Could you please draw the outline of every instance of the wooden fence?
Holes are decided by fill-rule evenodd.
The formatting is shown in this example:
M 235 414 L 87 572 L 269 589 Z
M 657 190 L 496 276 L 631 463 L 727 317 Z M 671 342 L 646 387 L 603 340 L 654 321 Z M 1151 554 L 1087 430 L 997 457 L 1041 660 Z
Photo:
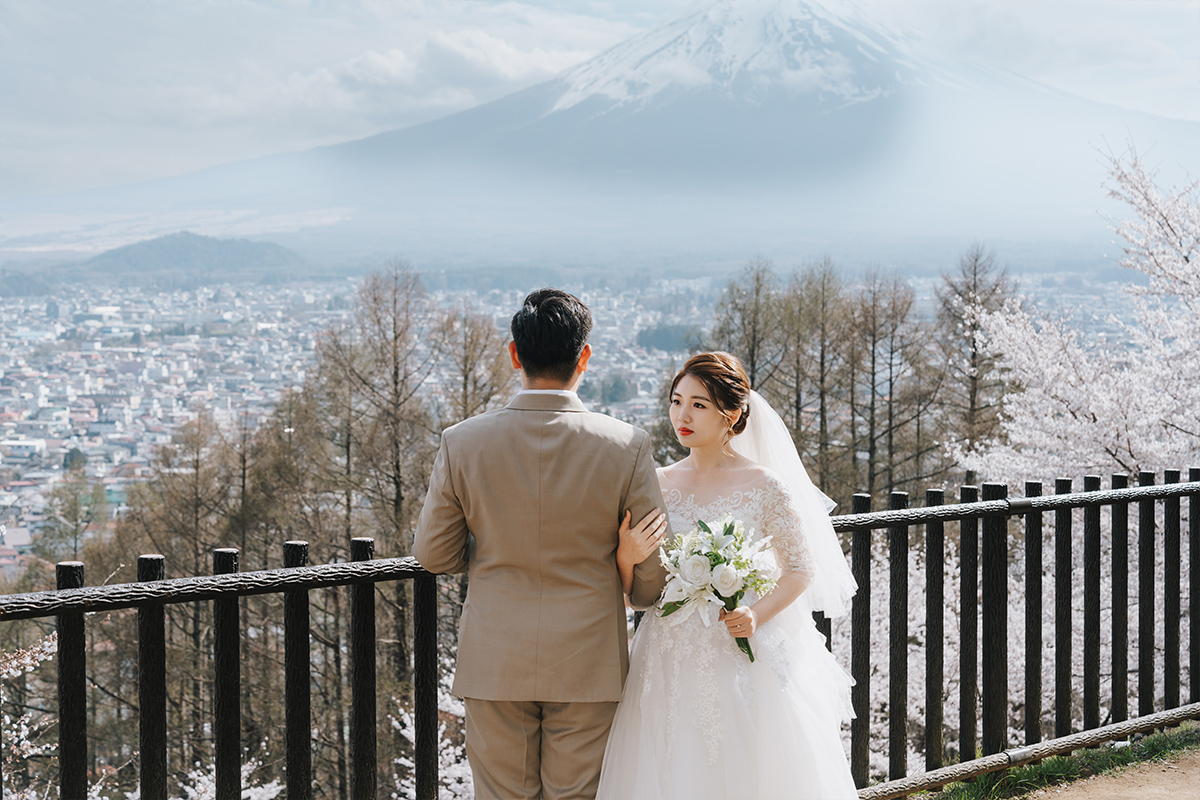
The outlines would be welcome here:
M 1138 579 L 1138 717 L 1155 712 L 1155 579 L 1160 562 L 1155 547 L 1155 503 L 1163 503 L 1164 707 L 1173 710 L 1181 702 L 1181 500 L 1188 497 L 1190 635 L 1187 644 L 1190 703 L 1200 702 L 1200 469 L 1192 468 L 1185 484 L 1178 470 L 1167 470 L 1159 486 L 1153 473 L 1141 472 L 1134 488 L 1123 475 L 1113 475 L 1108 491 L 1094 475 L 1084 479 L 1084 492 L 1074 493 L 1071 480 L 1057 480 L 1053 495 L 1043 495 L 1041 483 L 1025 483 L 1024 496 L 1010 498 L 1004 484 L 961 487 L 957 504 L 946 505 L 943 490 L 928 490 L 923 508 L 909 508 L 907 493 L 892 493 L 887 511 L 871 512 L 869 495 L 855 495 L 851 514 L 833 518 L 835 529 L 851 534 L 851 565 L 860 586 L 851 611 L 851 672 L 856 682 L 852 692 L 851 769 L 859 788 L 868 784 L 870 678 L 871 559 L 874 531 L 885 531 L 889 562 L 888 779 L 896 782 L 907 775 L 909 553 L 914 526 L 924 526 L 926 596 L 925 771 L 945 768 L 943 607 L 947 523 L 957 523 L 960 566 L 959 754 L 997 755 L 1008 747 L 1008 638 L 1010 520 L 1023 520 L 1025 619 L 1025 746 L 1041 742 L 1044 515 L 1053 512 L 1055 625 L 1054 736 L 1072 735 L 1071 697 L 1076 688 L 1071 670 L 1073 619 L 1070 602 L 1077 579 L 1083 581 L 1083 731 L 1100 728 L 1101 508 L 1110 508 L 1111 553 L 1130 554 L 1129 507 L 1136 504 Z M 374 798 L 376 791 L 375 581 L 414 580 L 415 760 L 417 795 L 423 800 L 437 797 L 437 675 L 435 579 L 410 558 L 374 559 L 372 539 L 352 539 L 352 562 L 307 567 L 307 543 L 287 542 L 283 568 L 239 574 L 237 550 L 216 549 L 212 576 L 165 580 L 162 555 L 140 556 L 137 583 L 85 588 L 82 563 L 68 561 L 57 566 L 57 591 L 0 597 L 0 621 L 52 616 L 57 618 L 60 797 L 73 799 L 87 796 L 84 613 L 130 608 L 138 609 L 139 775 L 142 799 L 163 800 L 167 797 L 164 605 L 211 601 L 214 615 L 214 750 L 218 797 L 240 797 L 240 639 L 238 601 L 249 594 L 284 593 L 287 797 L 311 798 L 308 591 L 324 587 L 351 586 L 351 798 Z M 1128 640 L 1128 558 L 1111 558 L 1111 643 Z M 1129 667 L 1124 646 L 1112 647 L 1110 722 L 1127 720 Z M 1083 509 L 1083 576 L 1074 574 L 1072 510 Z M 830 621 L 818 618 L 828 637 Z M 982 640 L 982 664 L 974 657 Z M 974 739 L 981 719 L 981 742 Z

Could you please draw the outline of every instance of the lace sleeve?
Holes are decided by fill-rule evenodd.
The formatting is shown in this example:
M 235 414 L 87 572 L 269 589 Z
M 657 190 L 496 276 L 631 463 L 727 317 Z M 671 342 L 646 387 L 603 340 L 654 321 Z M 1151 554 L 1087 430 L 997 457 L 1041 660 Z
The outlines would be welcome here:
M 763 535 L 772 537 L 771 545 L 780 569 L 793 574 L 802 580 L 805 589 L 811 584 L 815 576 L 814 561 L 802 523 L 802 518 L 792 494 L 778 477 L 771 473 L 768 477 L 765 489 L 762 526 Z

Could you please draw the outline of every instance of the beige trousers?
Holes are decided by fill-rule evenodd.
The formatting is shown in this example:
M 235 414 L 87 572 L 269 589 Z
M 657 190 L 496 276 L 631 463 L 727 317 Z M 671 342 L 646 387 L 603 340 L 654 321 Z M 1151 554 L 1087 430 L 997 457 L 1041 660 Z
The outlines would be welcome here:
M 598 787 L 602 761 L 608 735 L 617 706 L 616 702 L 582 703 L 550 703 L 519 701 L 493 701 L 465 698 L 467 758 L 473 773 L 476 800 L 594 800 Z

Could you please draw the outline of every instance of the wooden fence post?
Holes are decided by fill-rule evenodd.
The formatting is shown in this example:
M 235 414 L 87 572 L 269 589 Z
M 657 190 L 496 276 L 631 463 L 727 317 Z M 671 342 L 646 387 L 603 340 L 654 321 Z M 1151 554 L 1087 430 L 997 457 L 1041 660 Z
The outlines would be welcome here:
M 218 800 L 238 800 L 241 796 L 240 644 L 241 639 L 238 620 L 239 599 L 235 596 L 213 599 L 214 691 L 214 747 L 216 782 L 216 795 Z M 218 548 L 213 551 L 213 571 L 217 576 L 239 572 L 239 550 L 232 548 Z
M 1112 640 L 1111 719 L 1114 724 L 1128 719 L 1128 579 L 1129 548 L 1128 525 L 1128 502 L 1119 502 L 1110 506 L 1112 537 L 1110 561 L 1112 565 L 1111 607 L 1112 611 Z M 1110 487 L 1115 490 L 1128 488 L 1128 475 L 1112 474 Z
M 87 794 L 87 745 L 86 654 L 83 612 L 59 615 L 56 624 L 58 639 L 58 685 L 60 798 L 67 800 L 84 800 Z M 84 583 L 84 564 L 76 560 L 56 564 L 56 590 L 82 589 Z
M 377 745 L 376 736 L 376 668 L 375 645 L 376 633 L 374 595 L 374 583 L 362 582 L 351 586 L 351 637 L 350 648 L 352 697 L 351 708 L 351 800 L 374 800 L 376 793 Z M 354 562 L 371 560 L 374 555 L 374 540 L 370 538 L 352 538 L 351 543 L 351 557 Z
M 978 518 L 970 518 L 959 521 L 960 541 L 960 747 L 959 762 L 976 758 L 976 746 L 978 657 L 979 531 Z M 978 503 L 979 495 L 977 486 L 961 486 L 960 491 L 960 503 Z
M 1101 546 L 1100 505 L 1089 505 L 1084 508 L 1084 629 L 1083 652 L 1084 667 L 1083 694 L 1084 701 L 1083 710 L 1084 729 L 1094 729 L 1100 726 L 1099 707 L 1100 663 Z M 1101 491 L 1101 477 L 1094 475 L 1084 477 L 1084 492 Z
M 1055 559 L 1055 737 L 1062 737 L 1071 733 L 1072 638 L 1073 634 L 1072 607 L 1073 561 L 1072 556 L 1072 508 L 1055 509 L 1055 535 L 1054 539 Z M 1072 481 L 1068 478 L 1060 478 L 1055 481 L 1055 494 L 1068 494 L 1072 492 Z
M 291 800 L 309 800 L 312 796 L 311 754 L 311 690 L 309 593 L 303 589 L 284 593 L 285 685 L 285 748 L 287 797 Z M 284 545 L 284 567 L 297 568 L 306 566 L 308 558 L 308 543 L 304 541 L 286 541 Z
M 889 603 L 890 619 L 889 646 L 889 780 L 905 777 L 907 773 L 907 734 L 908 648 L 908 560 L 909 548 L 908 525 L 903 524 L 888 526 L 890 576 Z M 889 510 L 902 510 L 908 508 L 908 492 L 892 491 L 889 498 Z
M 852 689 L 852 705 L 855 716 L 851 723 L 851 772 L 857 788 L 865 788 L 869 780 L 869 685 L 870 675 L 871 531 L 867 529 L 855 529 L 852 535 L 852 570 L 858 589 L 852 600 L 851 671 L 854 682 Z M 852 514 L 870 513 L 871 495 L 859 493 L 852 496 Z
M 1007 650 L 1008 646 L 1007 583 L 1007 555 L 1008 547 L 1006 515 L 994 514 L 983 518 L 982 565 L 982 749 L 985 756 L 1005 750 L 1007 742 Z M 1008 486 L 1000 483 L 984 483 L 983 487 L 983 501 L 1005 500 L 1008 494 Z
M 1043 539 L 1043 520 L 1041 511 L 1030 511 L 1025 516 L 1025 715 L 1025 736 L 1026 746 L 1041 742 L 1042 687 Z M 1030 481 L 1025 483 L 1025 497 L 1029 498 L 1042 496 L 1042 483 Z
M 944 710 L 942 694 L 944 682 L 944 583 L 945 564 L 944 523 L 940 520 L 931 520 L 925 525 L 926 547 L 926 669 L 925 692 L 926 711 L 925 728 L 925 770 L 930 771 L 944 766 Z M 926 507 L 932 507 L 944 504 L 944 490 L 930 488 L 926 493 Z
M 1164 711 L 1180 706 L 1180 624 L 1181 598 L 1180 593 L 1181 547 L 1180 526 L 1181 504 L 1179 497 L 1164 499 L 1164 641 L 1163 658 L 1164 680 Z M 1164 484 L 1175 484 L 1180 482 L 1181 474 L 1180 470 L 1173 469 L 1164 471 Z
M 1140 500 L 1139 506 L 1138 555 L 1138 620 L 1138 716 L 1144 716 L 1154 712 L 1155 676 L 1154 642 L 1155 636 L 1155 596 L 1154 575 L 1156 559 L 1155 548 L 1155 505 L 1153 500 Z M 1155 472 L 1143 471 L 1139 473 L 1139 486 L 1153 486 L 1155 482 Z
M 167 743 L 165 609 L 161 603 L 140 605 L 137 611 L 138 623 L 139 765 L 139 779 L 140 797 L 144 800 L 167 800 Z M 159 581 L 165 579 L 165 557 L 158 554 L 139 555 L 137 566 L 138 582 Z

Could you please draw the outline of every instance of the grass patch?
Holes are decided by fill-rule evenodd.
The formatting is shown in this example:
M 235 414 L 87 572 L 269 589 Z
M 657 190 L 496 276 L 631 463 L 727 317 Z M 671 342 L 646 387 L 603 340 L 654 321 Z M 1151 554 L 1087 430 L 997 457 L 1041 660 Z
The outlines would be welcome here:
M 1115 747 L 1110 743 L 1091 749 L 1078 750 L 1069 755 L 1047 758 L 1040 763 L 982 775 L 974 782 L 949 784 L 939 792 L 914 795 L 918 797 L 940 800 L 995 800 L 1017 797 L 1039 789 L 1113 771 L 1138 763 L 1165 760 L 1179 752 L 1200 748 L 1200 724 L 1189 720 L 1177 728 L 1152 734 L 1126 747 Z

